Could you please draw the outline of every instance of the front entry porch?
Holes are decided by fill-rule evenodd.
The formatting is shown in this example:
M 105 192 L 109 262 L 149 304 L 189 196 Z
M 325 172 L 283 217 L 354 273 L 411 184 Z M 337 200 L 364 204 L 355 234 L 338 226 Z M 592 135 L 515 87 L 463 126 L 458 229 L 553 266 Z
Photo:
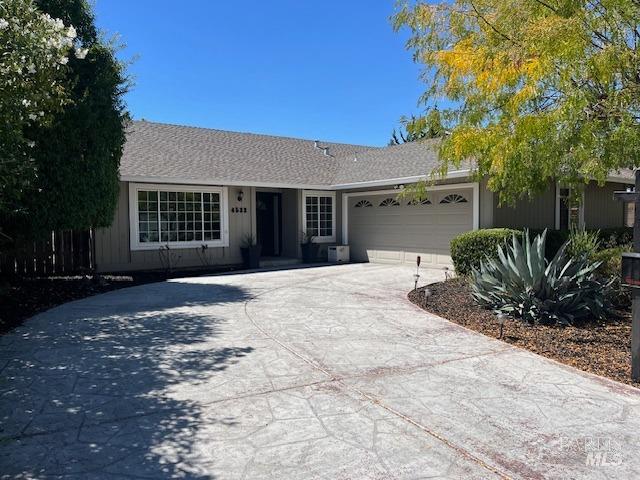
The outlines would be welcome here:
M 261 259 L 260 263 L 261 267 L 277 267 L 298 264 L 301 258 L 300 247 L 300 190 L 294 189 L 257 188 L 255 192 L 255 224 L 256 240 L 262 247 Z

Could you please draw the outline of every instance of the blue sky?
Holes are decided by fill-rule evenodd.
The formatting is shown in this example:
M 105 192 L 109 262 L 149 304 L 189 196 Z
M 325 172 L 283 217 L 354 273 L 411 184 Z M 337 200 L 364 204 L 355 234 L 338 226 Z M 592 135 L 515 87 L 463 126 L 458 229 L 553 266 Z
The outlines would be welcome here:
M 425 86 L 418 80 L 419 68 L 404 47 L 405 35 L 394 33 L 389 22 L 396 0 L 275 0 L 271 1 L 151 0 L 94 0 L 98 25 L 109 34 L 118 33 L 126 47 L 121 53 L 122 58 L 137 58 L 130 70 L 136 84 L 126 100 L 134 118 L 223 129 L 384 146 L 401 115 L 420 112 L 417 101 Z

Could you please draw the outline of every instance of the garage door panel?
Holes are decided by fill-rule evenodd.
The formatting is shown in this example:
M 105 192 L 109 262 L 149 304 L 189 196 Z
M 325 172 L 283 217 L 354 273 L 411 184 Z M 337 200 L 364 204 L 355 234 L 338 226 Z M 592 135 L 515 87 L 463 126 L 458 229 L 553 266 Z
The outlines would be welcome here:
M 379 243 L 384 239 L 391 238 L 393 242 L 403 241 L 408 242 L 417 242 L 417 244 L 423 244 L 433 238 L 449 238 L 458 234 L 469 230 L 472 226 L 462 226 L 458 225 L 448 226 L 437 225 L 427 226 L 403 225 L 401 230 L 392 225 L 365 225 L 358 229 L 354 229 L 358 232 L 350 236 L 350 239 L 358 239 L 367 240 L 368 237 L 374 236 L 377 243 Z
M 387 263 L 414 263 L 418 254 L 425 265 L 442 267 L 451 265 L 449 248 L 451 239 L 463 232 L 471 230 L 473 226 L 473 206 L 471 202 L 473 197 L 471 189 L 451 189 L 430 196 L 431 205 L 407 205 L 408 201 L 402 200 L 400 206 L 379 206 L 389 195 L 375 195 L 363 197 L 374 206 L 362 208 L 354 206 L 363 199 L 356 197 L 349 199 L 349 242 L 351 246 L 351 255 L 354 260 Z M 438 203 L 450 194 L 458 194 L 468 200 L 463 203 Z
M 372 247 L 395 247 L 402 246 L 402 250 L 410 249 L 419 250 L 426 248 L 439 248 L 444 250 L 448 250 L 451 238 L 461 232 L 455 231 L 448 234 L 442 234 L 439 232 L 435 234 L 428 234 L 418 235 L 391 233 L 381 234 L 377 234 L 375 238 L 375 244 L 371 244 Z M 356 244 L 362 243 L 366 245 L 367 237 L 355 237 L 351 243 Z

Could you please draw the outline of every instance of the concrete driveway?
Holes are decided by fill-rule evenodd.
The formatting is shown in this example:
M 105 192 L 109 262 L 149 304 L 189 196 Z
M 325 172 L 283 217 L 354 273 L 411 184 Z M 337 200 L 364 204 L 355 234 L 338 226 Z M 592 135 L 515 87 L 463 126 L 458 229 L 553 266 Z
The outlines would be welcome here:
M 191 478 L 198 479 L 273 478 L 380 479 L 393 478 L 596 478 L 627 479 L 640 478 L 640 391 L 568 368 L 464 329 L 416 308 L 405 299 L 412 282 L 412 268 L 376 265 L 341 266 L 196 278 L 131 288 L 73 302 L 37 316 L 0 340 L 0 475 L 4 478 Z M 443 273 L 422 271 L 424 281 L 438 281 Z

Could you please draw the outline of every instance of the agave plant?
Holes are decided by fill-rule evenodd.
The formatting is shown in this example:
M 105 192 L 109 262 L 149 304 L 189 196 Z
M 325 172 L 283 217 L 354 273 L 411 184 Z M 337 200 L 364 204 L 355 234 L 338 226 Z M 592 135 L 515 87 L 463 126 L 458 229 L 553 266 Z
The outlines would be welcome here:
M 566 253 L 567 243 L 563 245 L 552 260 L 547 263 L 544 253 L 547 230 L 530 241 L 528 231 L 525 231 L 522 241 L 514 235 L 510 244 L 498 247 L 498 258 L 483 261 L 478 269 L 473 269 L 471 282 L 472 294 L 478 303 L 499 313 L 508 314 L 531 324 L 543 323 L 569 325 L 587 317 L 603 318 L 610 312 L 611 306 L 605 297 L 605 292 L 609 285 L 599 280 L 595 270 L 600 266 L 600 262 L 593 262 L 584 256 L 572 257 Z

